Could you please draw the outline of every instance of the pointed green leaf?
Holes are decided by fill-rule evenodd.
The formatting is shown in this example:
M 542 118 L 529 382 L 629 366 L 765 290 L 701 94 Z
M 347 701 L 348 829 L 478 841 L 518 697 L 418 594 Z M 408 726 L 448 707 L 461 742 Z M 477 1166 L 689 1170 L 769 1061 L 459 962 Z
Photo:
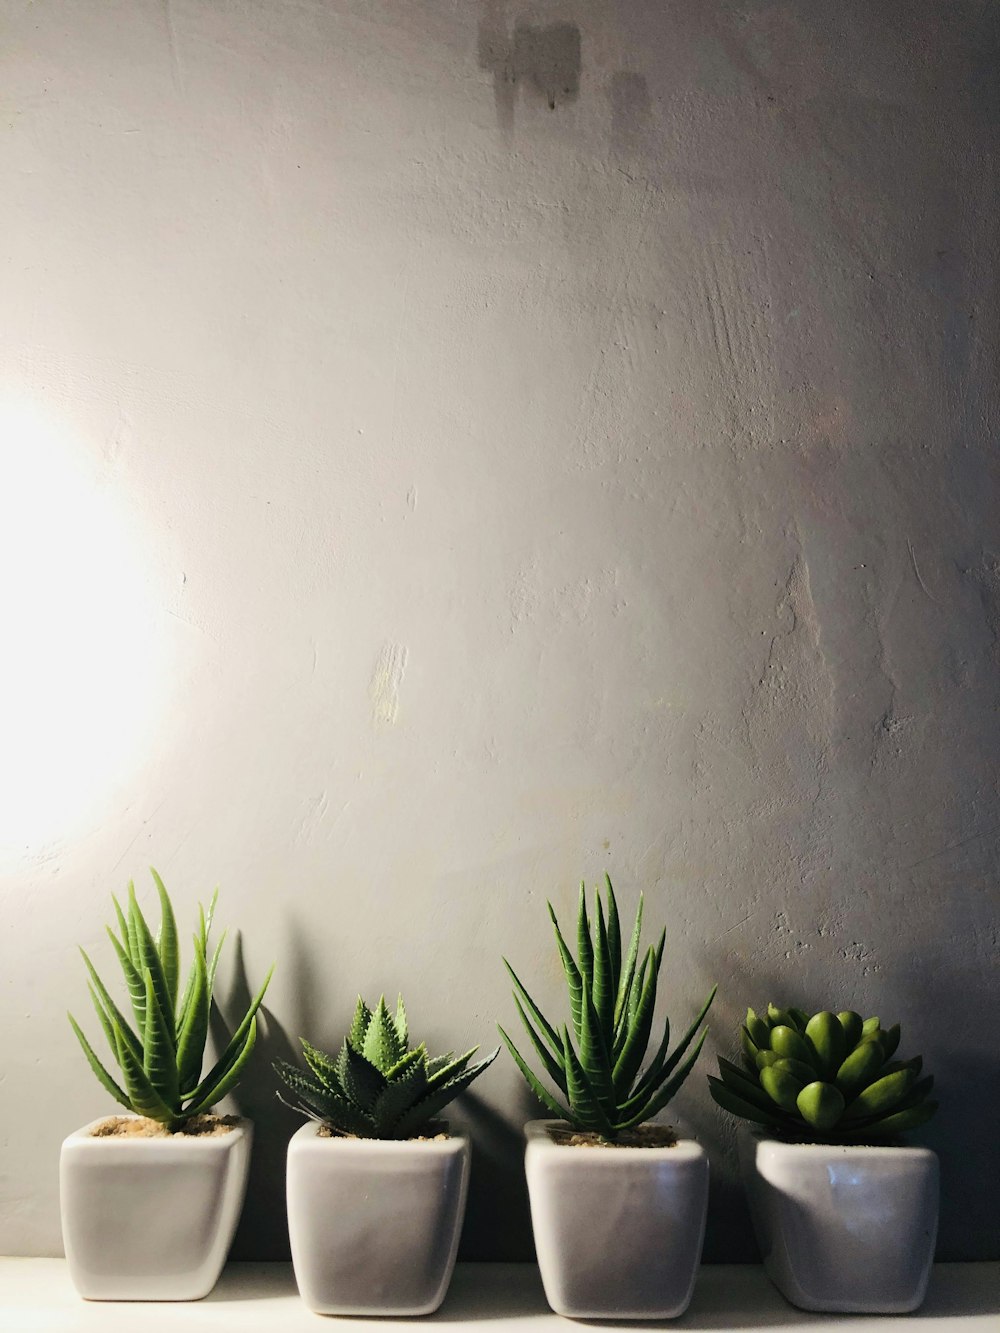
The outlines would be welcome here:
M 372 1017 L 371 1011 L 359 995 L 348 1039 L 350 1044 L 357 1052 L 362 1052 L 367 1033 Z
M 718 985 L 714 985 L 698 1014 L 674 1051 L 664 1065 L 660 1074 L 662 1078 L 669 1077 L 683 1055 L 707 1015 L 717 993 Z
M 617 999 L 621 975 L 622 946 L 620 920 L 617 903 L 609 874 L 604 874 L 607 902 L 607 930 L 609 957 L 611 966 L 610 970 L 612 990 L 615 998 L 612 1015 L 612 1023 L 616 1017 Z
M 268 972 L 260 989 L 254 998 L 248 1011 L 223 1053 L 211 1070 L 190 1096 L 194 1099 L 200 1100 L 225 1077 L 228 1071 L 244 1050 L 246 1036 L 263 999 L 274 970 L 273 964 Z
M 509 963 L 505 958 L 504 963 L 515 987 L 516 994 L 520 999 L 554 1055 L 559 1056 L 562 1051 L 562 1045 L 553 1027 L 546 1019 L 530 995 Z
M 434 1089 L 463 1072 L 478 1049 L 477 1045 L 436 1071 L 433 1076 L 428 1078 L 428 1090 Z
M 932 1118 L 939 1106 L 936 1101 L 924 1101 L 916 1105 L 890 1113 L 867 1126 L 860 1128 L 848 1137 L 863 1141 L 874 1137 L 881 1138 L 892 1137 L 918 1127 Z
M 142 977 L 132 964 L 130 956 L 110 928 L 106 927 L 107 932 L 117 956 L 125 978 L 129 993 L 134 1017 L 139 1031 L 143 1031 L 145 1024 L 145 984 Z
M 114 906 L 119 933 L 119 940 L 124 950 L 127 952 L 129 948 L 128 926 L 123 912 L 116 896 L 112 894 L 112 901 Z
M 169 998 L 169 1010 L 172 1032 L 178 994 L 179 974 L 179 958 L 177 928 L 172 906 L 163 882 L 157 871 L 151 867 L 151 872 L 156 886 L 160 904 L 161 918 L 160 928 L 155 942 L 160 960 Z
M 707 1036 L 707 1028 L 700 1036 L 685 1061 L 668 1080 L 653 1093 L 649 1101 L 641 1111 L 632 1115 L 620 1128 L 630 1128 L 642 1123 L 659 1113 L 676 1094 L 687 1078 L 699 1056 Z
M 567 946 L 563 937 L 552 904 L 548 903 L 548 909 L 555 933 L 569 992 L 570 1007 L 574 1030 L 578 1038 L 580 1030 L 584 981 L 579 968 Z
M 710 1075 L 708 1080 L 712 1097 L 721 1108 L 741 1118 L 757 1124 L 772 1125 L 780 1122 L 780 1112 L 776 1106 L 769 1112 L 749 1102 L 720 1080 Z
M 100 1082 L 113 1098 L 127 1109 L 131 1110 L 131 1104 L 126 1094 L 113 1079 L 98 1058 L 72 1015 L 68 1013 L 69 1020 L 92 1070 Z
M 145 973 L 146 993 L 146 1025 L 143 1037 L 144 1056 L 143 1069 L 152 1087 L 163 1102 L 173 1111 L 177 1111 L 179 1090 L 177 1062 L 170 1029 L 167 1022 L 173 1022 L 163 1014 L 159 1006 L 151 973 L 147 968 Z
M 613 1071 L 613 1086 L 616 1097 L 622 1100 L 626 1098 L 646 1051 L 650 1033 L 656 996 L 657 978 L 652 964 L 655 954 L 651 947 L 646 956 L 646 961 L 640 975 L 644 975 L 643 987 L 638 1003 L 630 1021 L 626 1039 Z
M 151 973 L 154 991 L 159 1008 L 169 1022 L 169 1035 L 171 1044 L 175 1044 L 174 1020 L 174 1002 L 169 990 L 160 957 L 151 933 L 139 906 L 134 889 L 130 886 L 129 899 L 129 914 L 130 925 L 134 921 L 139 957 L 136 967 L 142 975 L 147 968 Z
M 347 1067 L 346 1040 L 342 1046 L 339 1056 L 336 1060 L 330 1054 L 312 1046 L 305 1038 L 299 1038 L 304 1057 L 311 1072 L 321 1084 L 328 1086 L 339 1096 L 344 1096 L 342 1072 Z
M 580 1063 L 596 1100 L 605 1109 L 614 1105 L 610 1060 L 593 1001 L 589 992 L 584 991 L 581 1013 Z M 569 1083 L 567 1077 L 567 1095 L 569 1095 Z M 595 971 L 597 966 L 595 957 Z
M 504 1029 L 498 1023 L 498 1029 L 503 1040 L 523 1077 L 531 1090 L 540 1102 L 555 1116 L 568 1121 L 572 1119 L 569 1111 L 565 1108 L 550 1094 L 524 1060 Z
M 662 1037 L 653 1059 L 636 1084 L 631 1097 L 636 1097 L 651 1090 L 658 1082 L 663 1071 L 668 1052 L 671 1029 L 669 1017 L 666 1017 Z
M 640 892 L 635 919 L 624 970 L 620 978 L 616 1001 L 614 1019 L 617 1030 L 628 1010 L 639 951 L 643 910 L 643 896 Z
M 223 930 L 215 947 L 207 972 L 207 982 L 209 995 L 210 999 L 214 990 L 214 984 L 218 966 L 223 948 L 228 932 L 227 930 Z
M 735 1065 L 721 1057 L 717 1058 L 723 1082 L 735 1093 L 742 1098 L 763 1109 L 770 1110 L 773 1104 L 770 1098 L 758 1083 L 754 1081 Z
M 593 1004 L 602 1041 L 606 1048 L 613 1044 L 614 1026 L 615 991 L 610 947 L 603 910 L 599 895 L 597 895 L 595 905 L 595 945 L 593 955 L 593 983 L 592 988 Z
M 80 951 L 94 987 L 112 1023 L 120 1028 L 124 1038 L 128 1043 L 135 1059 L 142 1063 L 142 1044 L 112 999 L 85 951 L 81 947 Z
M 382 996 L 373 1014 L 366 1033 L 361 1053 L 380 1071 L 387 1070 L 401 1058 L 403 1051 L 393 1023 Z
M 493 1061 L 499 1053 L 498 1047 L 490 1055 L 475 1065 L 468 1068 L 461 1074 L 447 1084 L 430 1091 L 424 1098 L 401 1116 L 396 1126 L 396 1137 L 413 1136 L 471 1084 Z
M 546 1072 L 562 1093 L 566 1096 L 566 1084 L 565 1077 L 561 1064 L 553 1057 L 536 1032 L 520 1003 L 515 996 L 515 1004 L 524 1026 L 540 1059 L 541 1059 Z
M 606 1137 L 614 1133 L 611 1123 L 600 1104 L 595 1090 L 581 1064 L 572 1045 L 568 1030 L 564 1025 L 562 1030 L 567 1088 L 572 1123 L 579 1128 L 595 1130 Z
M 409 1064 L 401 1076 L 387 1084 L 383 1082 L 382 1088 L 371 1109 L 371 1113 L 378 1138 L 396 1138 L 399 1123 L 403 1117 L 427 1092 L 427 1082 L 425 1068 L 422 1062 L 416 1061 Z
M 256 1018 L 252 1017 L 250 1022 L 243 1045 L 226 1071 L 216 1082 L 210 1082 L 197 1101 L 193 1100 L 185 1109 L 185 1115 L 191 1116 L 203 1113 L 219 1102 L 235 1088 L 242 1076 L 243 1070 L 253 1051 L 256 1038 Z
M 394 1020 L 394 1025 L 401 1046 L 404 1051 L 408 1048 L 408 1026 L 406 1013 L 402 995 L 398 994 L 397 1005 Z
M 186 1096 L 196 1087 L 200 1077 L 208 1035 L 210 1012 L 210 1000 L 204 955 L 196 948 L 193 962 L 189 996 L 186 1004 L 182 1007 L 183 1017 L 178 1037 L 177 1056 L 178 1083 L 181 1094 Z
M 139 971 L 142 965 L 141 953 L 139 946 L 136 921 L 131 910 L 131 903 L 135 897 L 134 882 L 130 879 L 128 883 L 128 898 L 129 908 L 127 922 L 128 952 L 134 967 Z
M 120 1030 L 116 1026 L 117 1053 L 124 1081 L 126 1094 L 133 1110 L 139 1114 L 155 1120 L 172 1128 L 179 1118 L 176 1108 L 166 1104 L 152 1085 L 141 1063 L 137 1060 Z
M 585 986 L 588 990 L 593 986 L 594 954 L 590 925 L 587 912 L 585 883 L 581 881 L 578 904 L 577 925 L 577 950 L 579 971 L 584 981 Z
M 387 1085 L 387 1080 L 382 1071 L 365 1056 L 353 1050 L 349 1043 L 345 1042 L 342 1049 L 344 1054 L 342 1086 L 347 1098 L 365 1112 L 371 1113 L 377 1125 L 378 1117 L 374 1111 L 374 1107 Z

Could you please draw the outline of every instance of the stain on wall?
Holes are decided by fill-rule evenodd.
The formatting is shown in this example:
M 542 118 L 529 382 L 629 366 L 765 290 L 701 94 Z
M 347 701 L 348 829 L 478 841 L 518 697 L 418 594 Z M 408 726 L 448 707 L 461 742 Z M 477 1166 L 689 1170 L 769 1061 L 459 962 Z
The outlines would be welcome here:
M 394 643 L 386 643 L 381 647 L 369 685 L 371 704 L 372 721 L 377 729 L 393 726 L 399 711 L 399 693 L 407 663 L 407 649 L 405 645 Z

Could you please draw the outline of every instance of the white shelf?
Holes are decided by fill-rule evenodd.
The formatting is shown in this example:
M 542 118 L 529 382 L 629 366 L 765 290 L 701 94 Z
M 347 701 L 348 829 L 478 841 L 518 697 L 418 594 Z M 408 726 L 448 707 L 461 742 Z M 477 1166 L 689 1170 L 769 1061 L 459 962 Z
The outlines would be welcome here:
M 0 1328 L 5 1333 L 79 1333 L 87 1331 L 146 1333 L 201 1331 L 293 1333 L 321 1328 L 321 1318 L 308 1311 L 298 1297 L 290 1264 L 230 1264 L 214 1292 L 203 1301 L 177 1304 L 85 1303 L 75 1295 L 63 1259 L 0 1258 Z M 911 1316 L 837 1316 L 804 1314 L 785 1303 L 758 1266 L 706 1266 L 701 1271 L 693 1303 L 686 1315 L 669 1323 L 670 1328 L 711 1332 L 718 1330 L 780 1329 L 784 1332 L 834 1322 L 850 1326 L 852 1333 L 899 1333 L 916 1319 L 921 1332 L 1000 1333 L 1000 1263 L 937 1265 L 923 1309 Z M 419 1320 L 328 1319 L 329 1326 L 353 1326 L 368 1333 L 417 1328 L 430 1322 L 448 1324 L 493 1323 L 492 1333 L 560 1333 L 575 1327 L 622 1329 L 627 1325 L 594 1321 L 579 1325 L 557 1318 L 546 1305 L 536 1267 L 524 1264 L 459 1264 L 448 1297 L 438 1314 Z

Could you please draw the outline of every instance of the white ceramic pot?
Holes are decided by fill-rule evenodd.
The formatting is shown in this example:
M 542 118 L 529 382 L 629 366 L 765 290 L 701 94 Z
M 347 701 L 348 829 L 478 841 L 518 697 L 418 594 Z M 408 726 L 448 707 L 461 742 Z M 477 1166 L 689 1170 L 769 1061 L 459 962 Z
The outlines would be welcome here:
M 319 1136 L 319 1126 L 311 1120 L 297 1131 L 289 1143 L 286 1180 L 289 1233 L 295 1275 L 302 1298 L 316 1313 L 350 1315 L 419 1315 L 434 1312 L 442 1302 L 453 1272 L 465 1208 L 469 1171 L 469 1143 L 466 1135 L 454 1134 L 445 1139 L 399 1141 Z
M 681 1315 L 690 1303 L 703 1245 L 708 1196 L 709 1166 L 705 1150 L 692 1139 L 680 1139 L 673 1147 L 572 1147 L 553 1142 L 549 1128 L 567 1129 L 563 1121 L 541 1120 L 527 1123 L 526 1170 L 536 1251 L 547 1301 L 558 1314 L 580 1318 L 665 1319 Z
M 214 1136 L 92 1137 L 96 1121 L 70 1135 L 62 1144 L 60 1160 L 60 1196 L 63 1239 L 70 1276 L 81 1297 L 93 1300 L 196 1300 L 206 1295 L 216 1283 L 235 1233 L 245 1194 L 252 1139 L 252 1123 L 245 1120 L 226 1133 Z
M 938 1219 L 939 1172 L 937 1155 L 927 1148 L 896 1146 L 846 1146 L 786 1143 L 746 1131 L 740 1138 L 740 1155 L 755 1229 L 768 1275 L 789 1302 L 805 1310 L 848 1313 L 904 1313 L 917 1309 L 924 1297 L 933 1259 Z

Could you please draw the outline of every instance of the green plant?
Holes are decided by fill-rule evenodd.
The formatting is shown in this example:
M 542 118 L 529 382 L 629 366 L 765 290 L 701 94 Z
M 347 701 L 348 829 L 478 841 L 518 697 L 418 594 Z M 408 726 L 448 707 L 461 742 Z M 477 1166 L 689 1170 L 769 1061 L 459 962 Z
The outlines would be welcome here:
M 667 1018 L 660 1044 L 644 1072 L 640 1072 L 651 1036 L 659 972 L 665 941 L 665 929 L 655 947 L 650 946 L 638 962 L 644 898 L 640 895 L 629 948 L 623 968 L 621 932 L 617 905 L 610 878 L 605 875 L 607 910 L 596 890 L 593 927 L 588 917 L 585 886 L 581 884 L 578 910 L 576 959 L 566 944 L 550 902 L 548 907 L 568 988 L 573 1037 L 565 1023 L 558 1029 L 546 1019 L 507 960 L 503 960 L 515 987 L 515 1005 L 544 1070 L 563 1097 L 562 1103 L 544 1087 L 501 1026 L 501 1036 L 531 1090 L 552 1113 L 570 1123 L 577 1130 L 594 1131 L 608 1141 L 649 1119 L 666 1106 L 690 1073 L 708 1033 L 703 1030 L 690 1053 L 684 1058 L 717 992 L 714 986 L 697 1017 L 669 1056 L 670 1022 Z
M 811 1016 L 797 1008 L 780 1009 L 769 1003 L 766 1016 L 748 1009 L 746 1024 L 742 1027 L 743 1069 L 720 1057 L 720 1079 L 709 1076 L 712 1095 L 718 1105 L 739 1117 L 764 1126 L 785 1139 L 830 1142 L 861 1142 L 894 1137 L 929 1120 L 938 1104 L 927 1099 L 933 1085 L 933 1076 L 921 1077 L 922 1057 L 893 1062 L 900 1035 L 899 1024 L 884 1030 L 877 1017 L 863 1019 L 858 1013 L 821 1011 Z
M 359 996 L 351 1028 L 336 1059 L 300 1039 L 308 1071 L 280 1060 L 274 1062 L 275 1071 L 299 1100 L 292 1108 L 321 1123 L 339 1135 L 381 1139 L 404 1139 L 417 1135 L 498 1056 L 499 1048 L 474 1066 L 469 1064 L 478 1046 L 455 1058 L 454 1052 L 431 1058 L 424 1043 L 410 1049 L 406 1012 L 400 995 L 394 1016 L 390 1014 L 382 996 L 373 1012 Z
M 146 923 L 130 880 L 126 912 L 112 894 L 119 932 L 106 928 L 123 972 L 135 1022 L 134 1029 L 112 999 L 86 952 L 80 949 L 90 977 L 88 987 L 104 1034 L 121 1072 L 123 1087 L 109 1075 L 71 1013 L 68 1017 L 95 1075 L 112 1097 L 129 1110 L 162 1123 L 171 1133 L 181 1128 L 190 1117 L 207 1111 L 236 1086 L 255 1044 L 257 1012 L 273 972 L 272 966 L 239 1027 L 206 1077 L 201 1077 L 214 981 L 225 931 L 209 959 L 208 941 L 218 893 L 216 889 L 207 913 L 199 905 L 199 926 L 194 938 L 194 959 L 179 1003 L 179 948 L 174 912 L 160 876 L 152 869 L 160 904 L 161 922 L 155 939 Z

